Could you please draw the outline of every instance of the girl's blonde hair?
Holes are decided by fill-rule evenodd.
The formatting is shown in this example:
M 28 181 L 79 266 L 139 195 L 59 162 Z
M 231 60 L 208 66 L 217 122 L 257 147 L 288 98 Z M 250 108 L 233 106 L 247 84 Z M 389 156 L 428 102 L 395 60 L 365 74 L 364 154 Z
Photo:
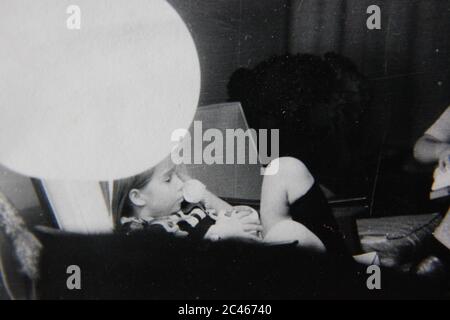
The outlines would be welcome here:
M 154 167 L 144 172 L 134 176 L 114 181 L 113 188 L 112 211 L 115 225 L 118 226 L 120 222 L 121 217 L 128 217 L 133 216 L 134 212 L 133 204 L 129 198 L 129 194 L 132 189 L 141 189 L 147 185 L 147 183 L 151 181 L 154 171 Z

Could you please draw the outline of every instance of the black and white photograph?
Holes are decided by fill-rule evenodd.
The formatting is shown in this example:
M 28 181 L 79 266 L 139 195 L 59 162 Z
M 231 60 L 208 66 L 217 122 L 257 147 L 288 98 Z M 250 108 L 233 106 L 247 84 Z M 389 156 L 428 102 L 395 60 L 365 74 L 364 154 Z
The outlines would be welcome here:
M 275 300 L 450 300 L 450 0 L 0 0 L 0 300 L 136 300 L 171 301 L 169 314 L 190 318 L 272 316 L 279 312 Z

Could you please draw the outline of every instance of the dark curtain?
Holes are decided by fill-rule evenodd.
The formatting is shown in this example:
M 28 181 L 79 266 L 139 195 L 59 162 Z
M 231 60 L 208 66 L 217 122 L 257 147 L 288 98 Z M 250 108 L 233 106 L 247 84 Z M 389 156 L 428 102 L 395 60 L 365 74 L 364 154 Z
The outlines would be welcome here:
M 370 120 L 368 124 L 368 135 L 379 142 L 379 162 L 373 174 L 373 190 L 379 210 L 389 210 L 409 212 L 423 209 L 414 199 L 420 198 L 425 203 L 430 181 L 430 173 L 421 176 L 422 169 L 412 159 L 412 148 L 416 139 L 424 132 L 450 103 L 450 43 L 449 39 L 450 27 L 450 1 L 444 0 L 302 0 L 291 0 L 291 5 L 289 49 L 291 53 L 305 52 L 319 54 L 329 51 L 335 51 L 351 58 L 357 65 L 362 73 L 368 77 L 373 96 Z M 370 5 L 378 5 L 381 10 L 381 30 L 369 30 L 365 24 L 369 14 L 365 12 Z

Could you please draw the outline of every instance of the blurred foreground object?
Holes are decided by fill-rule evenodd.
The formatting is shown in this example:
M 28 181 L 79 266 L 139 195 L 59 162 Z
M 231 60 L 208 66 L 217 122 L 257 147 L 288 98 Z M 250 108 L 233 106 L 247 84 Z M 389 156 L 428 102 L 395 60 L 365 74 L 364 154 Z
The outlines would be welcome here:
M 18 1 L 6 0 L 0 2 L 0 92 L 0 163 L 17 172 L 40 179 L 83 180 L 112 180 L 140 173 L 162 160 L 172 150 L 171 134 L 176 129 L 189 127 L 197 106 L 200 87 L 200 70 L 197 52 L 192 38 L 185 24 L 176 12 L 165 0 L 132 0 L 125 2 L 117 0 L 77 1 L 80 12 L 80 29 L 70 29 L 65 25 L 69 16 L 66 12 L 67 2 L 55 0 L 38 1 L 28 0 Z

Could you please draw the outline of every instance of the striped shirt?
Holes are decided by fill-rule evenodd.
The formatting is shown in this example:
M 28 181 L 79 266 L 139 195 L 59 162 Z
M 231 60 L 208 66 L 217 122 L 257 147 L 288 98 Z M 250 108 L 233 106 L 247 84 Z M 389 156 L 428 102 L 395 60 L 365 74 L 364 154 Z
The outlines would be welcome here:
M 199 204 L 183 203 L 182 209 L 179 211 L 170 215 L 162 217 L 145 219 L 132 217 L 130 218 L 122 217 L 120 230 L 128 234 L 138 231 L 168 232 L 175 235 L 200 239 L 203 238 L 209 229 L 216 221 L 214 216 L 205 209 L 203 205 Z

